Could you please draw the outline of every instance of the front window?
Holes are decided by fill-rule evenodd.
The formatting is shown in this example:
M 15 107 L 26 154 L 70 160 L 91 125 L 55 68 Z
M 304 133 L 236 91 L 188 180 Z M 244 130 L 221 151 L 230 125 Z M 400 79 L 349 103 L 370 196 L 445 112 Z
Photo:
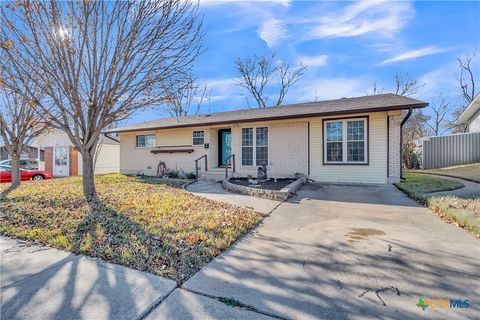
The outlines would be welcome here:
M 325 143 L 324 147 L 325 155 L 325 163 L 337 164 L 348 163 L 354 163 L 363 164 L 367 163 L 367 134 L 366 130 L 367 126 L 367 118 L 360 118 L 356 119 L 332 120 L 325 121 L 324 131 L 325 137 Z
M 156 145 L 156 135 L 154 134 L 148 134 L 144 135 L 137 135 L 136 138 L 136 147 L 140 148 L 149 147 L 155 147 Z
M 245 166 L 252 166 L 253 164 L 253 128 L 242 128 L 242 165 Z
M 256 165 L 258 166 L 267 165 L 268 163 L 268 127 L 259 127 L 261 128 L 256 128 Z
M 193 131 L 193 145 L 197 146 L 200 145 L 204 146 L 204 131 Z
M 259 127 L 255 128 L 242 128 L 242 166 L 253 166 L 255 162 L 256 166 L 267 165 L 268 163 L 268 127 Z

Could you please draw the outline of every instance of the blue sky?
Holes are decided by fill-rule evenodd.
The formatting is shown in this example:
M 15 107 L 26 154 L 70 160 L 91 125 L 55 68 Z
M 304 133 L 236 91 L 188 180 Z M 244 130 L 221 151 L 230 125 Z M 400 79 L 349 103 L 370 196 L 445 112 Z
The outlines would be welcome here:
M 474 1 L 399 1 L 355 2 L 345 1 L 335 2 L 274 0 L 262 2 L 201 0 L 200 8 L 204 15 L 205 39 L 206 50 L 196 64 L 193 72 L 202 84 L 206 82 L 210 98 L 202 105 L 202 113 L 246 108 L 246 91 L 237 86 L 238 74 L 234 67 L 235 59 L 255 54 L 260 55 L 275 53 L 281 58 L 309 65 L 304 77 L 289 91 L 284 103 L 313 101 L 316 96 L 320 100 L 363 95 L 370 93 L 374 81 L 387 92 L 393 90 L 393 74 L 401 69 L 426 85 L 415 97 L 427 101 L 434 101 L 440 92 L 447 97 L 453 107 L 461 102 L 455 74 L 458 70 L 457 58 L 480 47 L 480 2 Z M 139 113 L 127 122 L 131 123 L 148 120 L 166 115 L 162 110 L 152 110 Z M 480 72 L 478 54 L 474 65 L 478 76 Z

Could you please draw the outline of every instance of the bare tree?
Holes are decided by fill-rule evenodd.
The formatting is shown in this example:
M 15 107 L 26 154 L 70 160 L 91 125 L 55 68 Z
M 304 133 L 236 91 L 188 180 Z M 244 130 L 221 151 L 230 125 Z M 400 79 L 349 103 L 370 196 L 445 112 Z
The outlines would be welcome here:
M 423 119 L 423 123 L 430 129 L 432 134 L 436 136 L 440 135 L 444 133 L 450 129 L 448 125 L 447 118 L 450 112 L 449 105 L 446 101 L 444 96 L 440 95 L 437 100 L 429 105 L 429 109 L 433 112 L 431 116 L 427 116 Z
M 376 95 L 381 94 L 383 93 L 384 89 L 378 86 L 377 81 L 374 81 L 372 85 L 372 95 Z
M 167 106 L 167 110 L 172 117 L 176 117 L 185 116 L 192 113 L 198 115 L 206 95 L 207 89 L 206 83 L 202 86 L 196 82 L 196 80 L 190 77 L 183 83 L 176 82 L 168 84 L 165 88 L 166 93 L 165 98 L 165 105 Z
M 411 116 L 405 124 L 403 128 L 403 135 L 405 142 L 413 142 L 418 139 L 427 136 L 429 133 L 428 129 L 425 125 L 425 122 L 429 120 L 429 116 L 425 115 L 421 110 L 414 110 Z
M 31 79 L 54 106 L 53 110 L 48 110 L 43 103 L 39 105 L 49 125 L 64 131 L 83 158 L 83 187 L 86 198 L 90 201 L 94 199 L 96 194 L 94 180 L 94 160 L 100 133 L 115 122 L 129 117 L 138 110 L 163 104 L 165 95 L 163 83 L 182 81 L 190 72 L 193 63 L 200 52 L 201 28 L 201 19 L 198 14 L 198 3 L 193 5 L 190 1 L 176 0 L 152 1 L 66 1 L 54 0 L 47 2 L 21 0 L 0 5 L 2 27 L 0 31 L 2 53 L 0 61 L 0 68 L 7 62 L 13 64 L 20 79 Z
M 21 183 L 20 170 L 20 158 L 23 150 L 30 142 L 42 132 L 45 127 L 41 117 L 36 110 L 37 103 L 35 99 L 30 98 L 24 93 L 10 90 L 3 85 L 1 85 L 2 94 L 0 96 L 0 136 L 11 159 L 12 180 L 11 185 L 12 188 L 18 187 Z
M 468 128 L 468 125 L 464 123 L 456 123 L 456 120 L 463 112 L 479 93 L 475 83 L 479 80 L 478 75 L 474 73 L 474 69 L 472 64 L 474 63 L 477 56 L 477 50 L 475 49 L 471 54 L 467 54 L 464 58 L 459 57 L 457 59 L 459 66 L 460 72 L 455 75 L 458 82 L 461 93 L 462 98 L 464 102 L 462 105 L 455 109 L 453 113 L 454 117 L 453 121 L 450 122 L 450 126 L 453 132 L 467 132 Z
M 394 88 L 393 92 L 398 95 L 405 96 L 411 96 L 416 94 L 425 84 L 420 82 L 416 79 L 411 78 L 407 72 L 400 70 L 395 73 L 394 78 Z M 376 95 L 384 93 L 384 88 L 378 85 L 377 81 L 374 81 L 372 85 L 372 95 Z
M 475 75 L 473 71 L 472 64 L 472 60 L 474 60 L 477 54 L 476 48 L 471 54 L 467 54 L 463 60 L 461 57 L 457 58 L 459 64 L 460 72 L 456 76 L 458 82 L 461 90 L 462 96 L 466 103 L 466 105 L 470 104 L 474 99 L 478 92 L 476 92 L 476 80 Z
M 416 94 L 425 84 L 421 83 L 416 79 L 412 79 L 407 72 L 401 70 L 396 72 L 394 76 L 395 86 L 395 94 L 403 96 L 411 96 Z
M 288 91 L 300 78 L 304 73 L 307 67 L 301 64 L 299 65 L 281 59 L 277 59 L 275 54 L 271 54 L 273 55 L 260 57 L 255 55 L 252 57 L 240 58 L 235 61 L 235 68 L 239 71 L 241 78 L 238 84 L 246 89 L 253 97 L 257 103 L 258 108 L 264 108 L 272 105 L 277 106 L 281 105 Z M 272 99 L 268 87 L 276 84 L 277 87 L 275 91 L 276 97 Z

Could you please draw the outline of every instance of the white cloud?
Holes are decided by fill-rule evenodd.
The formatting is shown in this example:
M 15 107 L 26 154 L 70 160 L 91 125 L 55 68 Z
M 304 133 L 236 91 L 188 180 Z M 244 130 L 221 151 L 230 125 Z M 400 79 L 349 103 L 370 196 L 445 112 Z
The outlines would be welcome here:
M 258 36 L 265 41 L 270 48 L 275 47 L 281 40 L 285 39 L 287 31 L 283 24 L 283 22 L 275 18 L 271 18 L 264 22 L 260 27 L 257 32 Z
M 431 71 L 426 73 L 419 78 L 419 82 L 426 84 L 417 95 L 421 95 L 422 97 L 426 97 L 435 96 L 441 93 L 448 95 L 453 95 L 458 94 L 458 85 L 457 81 L 455 77 L 455 72 L 457 72 L 458 66 L 453 63 L 442 67 Z
M 426 47 L 418 49 L 408 51 L 391 58 L 385 60 L 380 64 L 390 64 L 390 63 L 402 61 L 414 59 L 421 57 L 435 54 L 440 53 L 446 51 L 446 49 L 433 46 L 429 46 L 431 47 Z
M 347 78 L 339 77 L 337 78 L 322 78 L 320 79 L 316 78 L 300 81 L 287 95 L 288 99 L 294 102 L 310 102 L 316 100 L 314 99 L 321 100 L 335 99 L 345 97 L 361 96 L 366 94 L 368 90 L 368 84 L 373 82 L 364 77 L 352 78 Z
M 299 61 L 303 64 L 309 67 L 314 67 L 325 66 L 327 63 L 328 56 L 326 55 L 319 55 L 317 56 L 303 56 L 299 57 Z
M 312 38 L 353 37 L 372 33 L 387 37 L 392 37 L 406 25 L 408 21 L 413 18 L 413 8 L 411 2 L 381 1 L 358 1 L 353 4 L 347 6 L 340 11 L 326 16 L 321 17 L 318 21 L 319 25 L 315 26 L 307 33 L 307 37 Z

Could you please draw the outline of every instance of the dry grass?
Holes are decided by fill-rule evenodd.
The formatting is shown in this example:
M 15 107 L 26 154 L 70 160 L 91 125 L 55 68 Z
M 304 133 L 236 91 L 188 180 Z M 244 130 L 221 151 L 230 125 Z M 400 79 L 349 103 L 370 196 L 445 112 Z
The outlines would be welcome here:
M 455 181 L 449 180 L 434 176 L 414 173 L 405 173 L 406 180 L 395 185 L 408 195 L 429 208 L 435 213 L 447 221 L 455 224 L 469 231 L 475 236 L 480 237 L 480 193 L 470 195 L 465 197 L 449 196 L 434 196 L 427 194 L 431 192 L 445 191 L 457 189 L 463 185 Z
M 480 238 L 480 195 L 476 195 L 478 196 L 467 199 L 452 196 L 446 197 L 433 197 L 428 199 L 428 205 L 433 211 L 446 220 L 452 222 L 469 231 L 476 236 Z
M 473 181 L 480 182 L 480 163 L 474 163 L 476 164 L 465 165 L 446 168 L 436 169 L 425 170 L 425 172 L 433 173 L 437 174 L 450 176 L 454 177 L 465 178 Z
M 194 196 L 183 190 L 167 185 L 117 174 L 96 176 L 96 184 L 100 201 L 90 206 L 83 198 L 81 178 L 76 177 L 47 181 L 33 181 L 22 183 L 21 187 L 11 192 L 0 201 L 0 233 L 35 241 L 58 248 L 81 253 L 101 258 L 105 260 L 170 278 L 181 283 L 229 246 L 245 232 L 257 224 L 261 219 L 260 215 L 252 211 Z M 0 184 L 0 191 L 9 187 L 5 184 Z
M 396 185 L 398 188 L 411 197 L 421 201 L 425 200 L 425 195 L 428 193 L 436 192 L 453 190 L 458 189 L 464 187 L 463 184 L 456 181 L 444 179 L 443 178 L 430 175 L 419 174 L 415 173 L 405 173 L 405 179 Z

